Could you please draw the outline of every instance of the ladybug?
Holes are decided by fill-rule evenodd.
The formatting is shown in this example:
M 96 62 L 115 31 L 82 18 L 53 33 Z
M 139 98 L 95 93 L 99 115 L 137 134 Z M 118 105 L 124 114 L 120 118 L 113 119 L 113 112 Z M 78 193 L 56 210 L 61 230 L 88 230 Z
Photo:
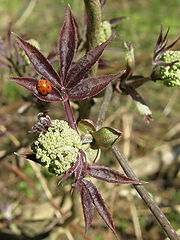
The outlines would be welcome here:
M 36 88 L 40 95 L 41 94 L 43 96 L 45 96 L 51 92 L 52 90 L 51 82 L 47 80 L 42 79 L 38 81 L 36 87 Z

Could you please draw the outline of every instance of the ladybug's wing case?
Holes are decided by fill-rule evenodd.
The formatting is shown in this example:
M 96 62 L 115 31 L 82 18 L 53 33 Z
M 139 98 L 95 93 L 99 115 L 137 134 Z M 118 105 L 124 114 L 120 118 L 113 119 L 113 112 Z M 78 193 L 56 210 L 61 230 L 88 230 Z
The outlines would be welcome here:
M 50 83 L 50 81 L 41 79 L 41 80 L 38 81 L 36 86 L 37 90 L 41 95 L 45 96 L 52 91 L 51 81 Z

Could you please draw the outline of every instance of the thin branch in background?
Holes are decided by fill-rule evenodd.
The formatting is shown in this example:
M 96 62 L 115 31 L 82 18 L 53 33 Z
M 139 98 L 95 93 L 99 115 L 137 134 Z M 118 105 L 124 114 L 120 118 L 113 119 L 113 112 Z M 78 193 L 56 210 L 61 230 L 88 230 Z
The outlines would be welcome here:
M 130 210 L 131 214 L 134 227 L 136 238 L 138 240 L 143 240 L 142 233 L 141 229 L 138 215 L 136 205 L 135 206 L 133 195 L 131 193 L 128 195 L 128 199 L 130 203 Z
M 9 169 L 15 173 L 20 178 L 26 182 L 34 189 L 35 187 L 34 181 L 33 183 L 30 178 L 24 173 L 20 170 L 22 169 L 20 169 L 14 165 L 13 165 L 7 161 L 5 161 L 1 164 L 3 164 L 3 166 Z
M 132 114 L 127 114 L 129 113 L 122 115 L 123 127 L 123 134 L 124 140 L 123 149 L 123 153 L 127 158 L 128 159 L 130 155 L 131 140 L 132 128 L 133 118 Z
M 48 187 L 45 179 L 41 173 L 38 167 L 34 162 L 30 161 L 29 161 L 36 175 L 36 176 L 40 182 L 43 189 L 47 198 L 52 206 L 53 206 L 55 210 L 55 214 L 58 219 L 62 218 L 62 213 L 60 211 L 58 205 L 57 207 L 53 200 L 53 197 Z
M 23 12 L 23 13 L 16 22 L 15 24 L 17 27 L 21 27 L 31 14 L 32 13 L 35 6 L 37 2 L 37 0 L 30 0 L 27 7 L 26 8 Z
M 27 138 L 23 140 L 19 146 L 15 146 L 10 149 L 9 149 L 3 153 L 0 157 L 0 162 L 5 159 L 5 158 L 9 156 L 15 152 L 16 152 L 20 149 L 24 147 L 27 147 L 31 141 L 31 137 L 29 138 Z
M 106 126 L 110 126 L 115 119 L 119 117 L 118 116 L 122 115 L 127 113 L 129 108 L 131 104 L 131 99 L 126 106 L 121 106 L 116 109 L 112 114 L 105 119 L 103 125 Z
M 166 116 L 170 114 L 172 110 L 173 105 L 175 104 L 179 96 L 179 90 L 177 89 L 175 89 L 170 98 L 168 101 L 168 102 L 163 111 L 163 112 Z

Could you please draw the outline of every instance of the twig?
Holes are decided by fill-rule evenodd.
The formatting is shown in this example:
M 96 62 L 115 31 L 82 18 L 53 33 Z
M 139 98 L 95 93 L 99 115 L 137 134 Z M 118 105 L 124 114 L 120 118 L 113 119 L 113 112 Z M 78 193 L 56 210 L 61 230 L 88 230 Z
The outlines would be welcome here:
M 138 240 L 143 240 L 141 229 L 138 216 L 137 210 L 136 206 L 134 202 L 133 196 L 131 193 L 128 197 L 128 199 L 130 202 L 130 210 L 131 214 L 134 227 L 136 238 Z
M 7 150 L 1 157 L 0 155 L 0 162 L 6 158 L 8 156 L 12 154 L 22 148 L 28 146 L 31 140 L 31 138 L 26 138 L 28 139 L 23 140 L 21 144 L 18 146 L 12 147 L 12 148 Z
M 16 22 L 16 26 L 19 27 L 21 27 L 23 24 L 31 14 L 37 2 L 37 0 L 30 0 L 30 2 L 29 2 L 27 7 L 26 8 L 23 12 L 23 13 L 20 17 Z
M 134 185 L 134 186 L 136 190 L 144 201 L 163 229 L 171 240 L 179 240 L 179 238 L 175 231 L 167 219 L 164 214 L 160 209 L 156 203 L 152 198 L 148 192 L 146 190 L 143 185 Z M 129 165 L 126 159 L 125 158 L 118 149 L 117 146 L 113 146 L 112 149 L 112 150 L 116 157 L 119 163 L 123 169 L 127 176 L 132 178 L 137 179 L 137 177 Z
M 58 219 L 62 219 L 62 214 L 60 210 L 56 204 L 54 203 L 52 195 L 48 187 L 45 179 L 42 174 L 41 174 L 39 169 L 35 163 L 31 161 L 30 162 L 30 163 L 38 179 L 39 180 L 44 191 L 48 200 L 53 207 L 55 212 L 55 214 Z

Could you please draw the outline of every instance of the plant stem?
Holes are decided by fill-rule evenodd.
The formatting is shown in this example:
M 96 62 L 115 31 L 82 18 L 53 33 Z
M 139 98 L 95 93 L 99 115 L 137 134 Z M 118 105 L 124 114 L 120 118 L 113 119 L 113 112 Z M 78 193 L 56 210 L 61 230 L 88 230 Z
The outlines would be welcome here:
M 179 238 L 177 234 L 169 222 L 164 214 L 160 209 L 157 204 L 152 198 L 143 185 L 134 185 L 135 188 L 149 209 L 155 217 L 160 224 L 162 228 L 166 233 L 168 237 L 172 240 L 179 240 Z M 111 100 L 112 94 L 112 87 L 110 84 L 106 89 L 102 105 L 101 104 L 100 110 L 98 116 L 97 124 L 96 124 L 99 129 L 104 121 L 108 106 Z M 112 146 L 112 150 L 116 157 L 119 163 L 128 177 L 135 179 L 139 179 L 137 177 L 129 165 L 128 162 L 118 149 L 117 146 Z
M 87 16 L 87 20 L 86 45 L 86 52 L 87 52 L 92 48 L 98 45 L 99 34 L 100 30 L 101 18 L 101 10 L 100 1 L 98 0 L 84 0 L 85 8 Z M 79 115 L 78 120 L 89 117 L 92 105 L 92 101 L 91 99 L 87 99 L 82 101 L 79 103 Z M 88 74 L 88 76 L 91 76 L 96 75 L 98 66 L 98 63 L 91 68 L 91 69 Z
M 152 198 L 143 185 L 134 185 L 134 187 L 146 204 L 152 213 L 160 224 L 162 228 L 166 233 L 171 240 L 179 240 L 179 238 L 175 231 L 169 222 L 164 214 L 160 209 L 156 203 Z M 116 157 L 119 163 L 123 169 L 127 176 L 135 179 L 139 179 L 137 177 L 129 165 L 128 162 L 122 154 L 118 149 L 117 146 L 113 146 L 112 149 L 112 150 Z
M 84 0 L 87 16 L 87 50 L 91 50 L 90 49 L 98 44 L 100 28 L 101 20 L 101 10 L 100 1 L 98 0 Z
M 67 120 L 69 124 L 73 129 L 77 131 L 77 127 L 76 122 L 74 118 L 74 117 L 71 106 L 70 105 L 68 98 L 68 96 L 64 88 L 60 89 L 62 90 L 62 95 L 64 108 L 66 113 Z

